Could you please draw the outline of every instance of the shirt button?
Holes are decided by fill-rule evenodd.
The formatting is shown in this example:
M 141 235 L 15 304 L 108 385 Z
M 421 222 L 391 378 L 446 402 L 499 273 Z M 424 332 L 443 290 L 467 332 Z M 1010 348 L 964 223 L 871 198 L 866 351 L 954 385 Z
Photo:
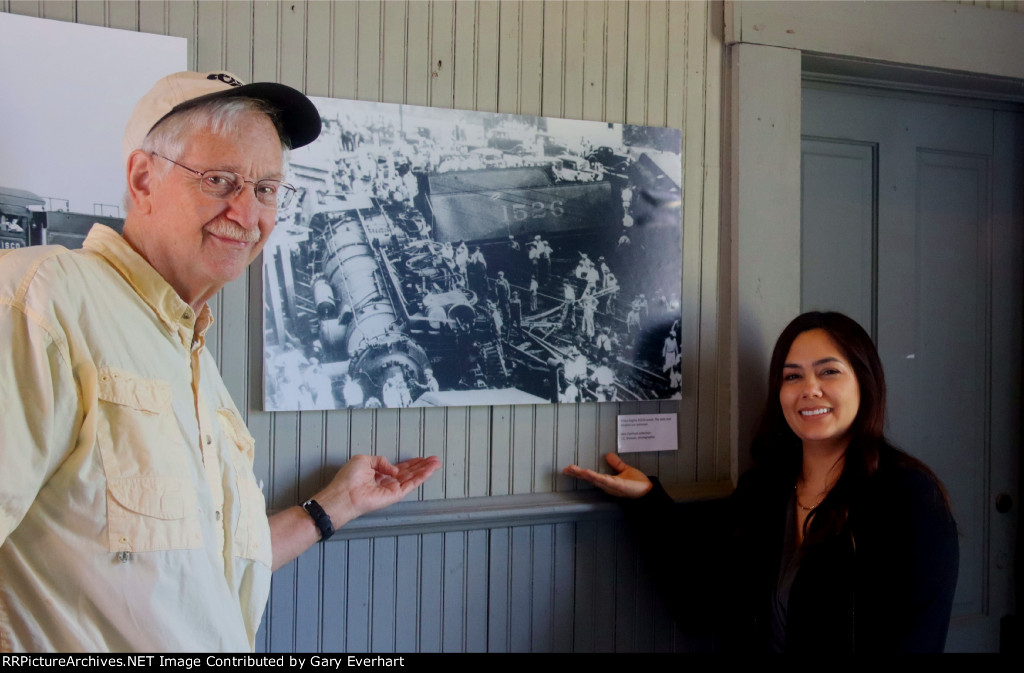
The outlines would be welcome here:
M 215 513 L 215 518 L 218 522 L 221 520 L 222 516 L 222 514 L 220 510 L 217 510 Z

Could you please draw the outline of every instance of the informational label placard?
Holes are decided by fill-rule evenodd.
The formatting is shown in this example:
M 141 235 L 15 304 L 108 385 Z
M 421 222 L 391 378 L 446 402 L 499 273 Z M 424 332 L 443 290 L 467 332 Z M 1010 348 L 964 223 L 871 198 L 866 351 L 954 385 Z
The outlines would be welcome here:
M 673 413 L 660 414 L 619 415 L 617 419 L 618 423 L 618 453 L 624 453 L 677 450 L 677 414 Z

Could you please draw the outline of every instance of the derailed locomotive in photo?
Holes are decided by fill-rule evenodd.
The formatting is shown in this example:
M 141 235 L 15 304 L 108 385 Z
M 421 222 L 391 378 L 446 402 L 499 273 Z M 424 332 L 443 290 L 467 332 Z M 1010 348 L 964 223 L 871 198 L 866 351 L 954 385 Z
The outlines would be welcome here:
M 275 257 L 272 267 L 281 279 L 286 272 L 289 279 L 280 286 L 279 312 L 267 305 L 269 324 L 281 326 L 268 337 L 283 346 L 293 339 L 286 351 L 299 350 L 302 344 L 313 344 L 308 356 L 331 378 L 334 398 L 328 408 L 347 406 L 407 406 L 427 393 L 455 390 L 516 390 L 515 399 L 521 402 L 546 402 L 557 393 L 556 371 L 558 363 L 524 348 L 510 363 L 506 339 L 509 335 L 495 319 L 493 302 L 470 287 L 454 259 L 444 256 L 444 246 L 425 235 L 426 221 L 417 213 L 402 213 L 397 222 L 375 202 L 350 203 L 337 200 L 309 218 L 308 238 L 267 251 Z M 346 397 L 345 386 L 358 386 L 362 391 Z M 421 403 L 443 402 L 443 397 L 428 397 Z

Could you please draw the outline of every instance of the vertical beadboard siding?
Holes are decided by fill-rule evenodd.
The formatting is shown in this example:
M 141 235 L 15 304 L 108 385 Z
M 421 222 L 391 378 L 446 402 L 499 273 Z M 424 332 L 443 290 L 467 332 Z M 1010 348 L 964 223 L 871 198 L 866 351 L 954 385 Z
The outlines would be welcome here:
M 671 482 L 716 481 L 729 477 L 728 392 L 720 371 L 719 158 L 722 40 L 722 6 L 702 2 L 574 1 L 289 2 L 235 0 L 231 2 L 29 1 L 0 0 L 0 11 L 188 38 L 188 68 L 230 70 L 244 79 L 281 81 L 315 95 L 683 128 L 683 273 L 679 288 L 683 309 L 684 400 L 671 402 L 267 413 L 262 411 L 262 270 L 258 264 L 223 290 L 211 304 L 217 322 L 207 341 L 257 443 L 256 470 L 272 510 L 291 506 L 314 490 L 354 453 L 376 453 L 394 460 L 433 453 L 442 457 L 445 470 L 409 499 L 430 501 L 588 489 L 557 473 L 569 461 L 597 469 L 614 446 L 617 413 L 679 412 L 680 452 L 638 457 L 639 465 Z M 270 603 L 256 646 L 262 651 L 622 651 L 685 648 L 645 577 L 621 520 L 568 518 L 557 523 L 480 529 L 333 541 L 315 549 L 275 574 Z
M 700 178 L 684 179 L 684 222 L 697 221 L 708 223 L 699 228 L 683 227 L 684 267 L 695 263 L 700 269 L 699 282 L 689 286 L 684 282 L 682 314 L 696 317 L 682 323 L 683 334 L 690 334 L 697 348 L 682 351 L 684 372 L 689 358 L 693 358 L 695 375 L 691 381 L 702 394 L 684 396 L 683 406 L 696 402 L 697 409 L 682 416 L 698 421 L 682 426 L 681 445 L 685 445 L 688 435 L 698 449 L 695 457 L 697 481 L 710 480 L 730 473 L 736 447 L 731 444 L 730 417 L 731 393 L 728 385 L 730 366 L 729 348 L 716 349 L 715 344 L 725 342 L 730 330 L 729 322 L 718 317 L 730 315 L 731 290 L 729 280 L 732 269 L 718 263 L 729 256 L 729 245 L 721 246 L 719 233 L 709 223 L 718 221 L 721 195 L 720 180 L 722 173 L 722 120 L 724 14 L 703 4 L 688 3 L 686 8 L 697 16 L 686 24 L 687 68 L 696 74 L 689 87 L 704 94 L 686 97 L 684 125 L 690 137 L 701 138 L 701 148 L 690 142 L 684 157 L 684 170 L 701 170 Z
M 677 633 L 620 520 L 608 520 L 333 541 L 295 565 L 308 565 L 295 590 L 274 595 L 274 610 L 264 622 L 270 651 L 378 652 L 533 652 L 670 651 L 695 647 Z M 315 567 L 330 568 L 330 572 L 315 573 Z

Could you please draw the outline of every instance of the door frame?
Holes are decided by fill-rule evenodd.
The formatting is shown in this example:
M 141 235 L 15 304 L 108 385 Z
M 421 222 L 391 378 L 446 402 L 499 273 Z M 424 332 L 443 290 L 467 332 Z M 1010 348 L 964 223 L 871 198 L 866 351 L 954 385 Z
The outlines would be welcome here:
M 766 389 L 763 375 L 776 337 L 800 307 L 800 91 L 804 74 L 857 78 L 876 86 L 1016 103 L 1024 102 L 1024 40 L 1024 14 L 946 2 L 843 2 L 815 3 L 782 1 L 778 2 L 724 2 L 724 40 L 727 50 L 723 87 L 722 230 L 724 241 L 720 263 L 723 299 L 721 347 L 728 356 L 730 375 L 730 442 L 733 481 L 751 464 L 747 452 Z M 987 49 L 950 49 L 950 40 L 973 45 L 986 45 Z
M 730 438 L 733 479 L 752 465 L 748 448 L 766 392 L 765 371 L 776 336 L 800 309 L 800 238 L 801 86 L 806 76 L 860 81 L 898 91 L 917 91 L 1011 103 L 1023 103 L 1024 67 L 1024 14 L 950 3 L 882 3 L 725 2 L 726 82 L 723 105 L 722 205 L 724 246 L 720 262 L 725 304 L 723 338 L 730 365 Z M 950 49 L 951 42 L 986 46 L 986 50 Z M 1022 549 L 1020 525 L 1014 535 Z M 1018 470 L 1023 461 L 1018 447 Z

